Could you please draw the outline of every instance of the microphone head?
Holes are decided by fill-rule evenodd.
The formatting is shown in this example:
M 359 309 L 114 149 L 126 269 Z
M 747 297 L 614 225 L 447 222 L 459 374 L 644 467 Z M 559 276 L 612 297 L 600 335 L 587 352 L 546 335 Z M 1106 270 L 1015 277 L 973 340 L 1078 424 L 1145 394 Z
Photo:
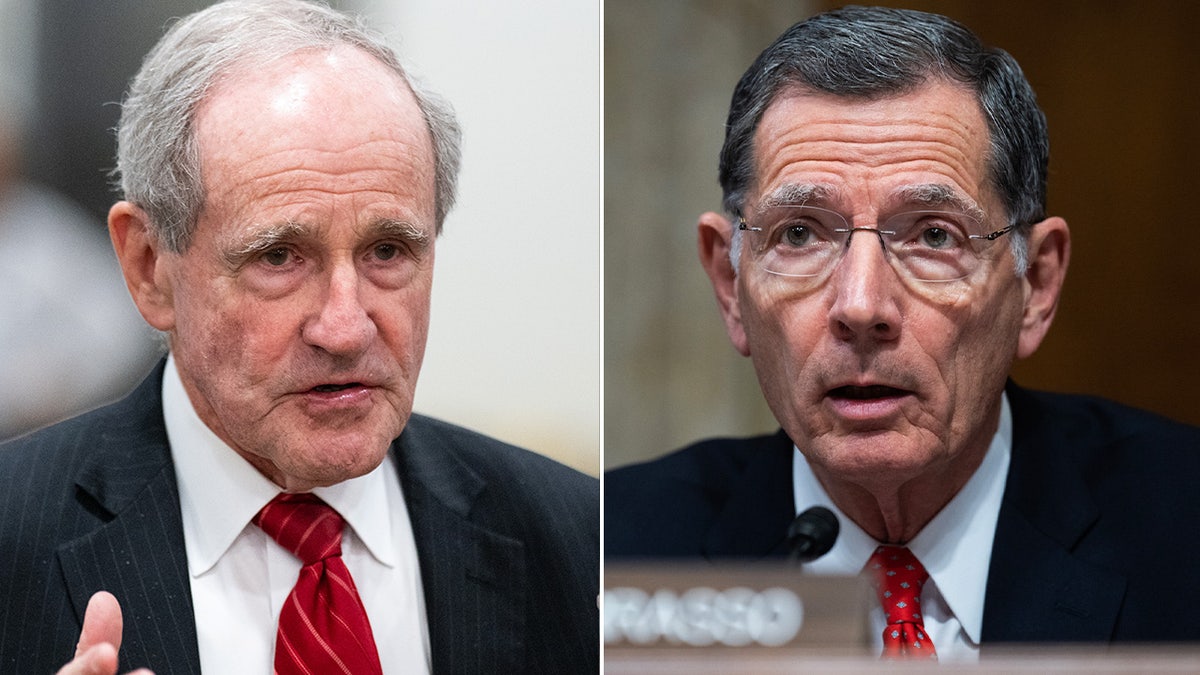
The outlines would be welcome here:
M 787 537 L 791 551 L 790 559 L 797 563 L 811 562 L 831 550 L 836 540 L 840 528 L 837 518 L 830 509 L 822 506 L 813 506 L 798 515 L 789 526 Z

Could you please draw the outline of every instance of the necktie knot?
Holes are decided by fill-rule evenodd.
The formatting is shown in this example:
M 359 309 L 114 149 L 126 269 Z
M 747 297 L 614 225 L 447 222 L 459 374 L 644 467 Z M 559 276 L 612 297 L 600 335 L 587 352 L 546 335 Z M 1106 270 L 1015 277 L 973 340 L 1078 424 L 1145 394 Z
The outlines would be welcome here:
M 937 658 L 932 642 L 925 632 L 921 607 L 921 591 L 929 577 L 928 573 L 908 548 L 893 546 L 879 546 L 868 561 L 867 568 L 876 581 L 878 594 L 886 619 L 887 625 L 884 630 L 884 655 L 889 657 L 920 656 Z
M 281 493 L 274 498 L 254 517 L 253 522 L 284 548 L 293 553 L 307 566 L 341 554 L 341 543 L 344 520 L 333 508 L 314 495 L 306 493 Z

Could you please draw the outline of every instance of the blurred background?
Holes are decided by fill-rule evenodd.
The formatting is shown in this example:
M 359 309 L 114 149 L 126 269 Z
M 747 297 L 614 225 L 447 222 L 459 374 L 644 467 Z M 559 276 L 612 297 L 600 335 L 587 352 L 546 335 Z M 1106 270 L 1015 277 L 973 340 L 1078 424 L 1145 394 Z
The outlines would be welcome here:
M 330 5 L 363 13 L 386 35 L 413 72 L 454 103 L 465 134 L 459 205 L 449 216 L 439 246 L 429 341 L 415 409 L 533 449 L 595 475 L 600 468 L 600 99 L 600 14 L 593 0 L 532 0 L 500 6 L 483 0 L 444 3 L 433 0 L 341 0 Z M 0 0 L 0 351 L 0 439 L 117 397 L 138 381 L 158 358 L 157 338 L 136 313 L 121 280 L 104 231 L 105 215 L 114 198 L 105 175 L 114 163 L 114 128 L 126 83 L 171 20 L 212 3 L 197 0 Z
M 991 44 L 1009 51 L 1021 63 L 1047 116 L 1051 135 L 1049 212 L 1067 218 L 1073 233 L 1073 260 L 1055 324 L 1036 356 L 1018 365 L 1014 378 L 1027 387 L 1101 395 L 1200 425 L 1200 406 L 1191 388 L 1199 381 L 1200 277 L 1196 273 L 1200 236 L 1194 201 L 1195 159 L 1200 151 L 1200 51 L 1194 28 L 1200 24 L 1200 3 L 1165 0 L 1140 2 L 910 0 L 877 4 L 935 11 L 960 20 Z M 606 468 L 656 456 L 703 437 L 771 432 L 778 427 L 764 403 L 750 363 L 731 348 L 696 253 L 695 222 L 701 211 L 721 209 L 716 166 L 729 99 L 736 81 L 758 53 L 795 21 L 843 3 L 807 1 L 606 0 L 604 14 L 604 262 L 604 460 Z

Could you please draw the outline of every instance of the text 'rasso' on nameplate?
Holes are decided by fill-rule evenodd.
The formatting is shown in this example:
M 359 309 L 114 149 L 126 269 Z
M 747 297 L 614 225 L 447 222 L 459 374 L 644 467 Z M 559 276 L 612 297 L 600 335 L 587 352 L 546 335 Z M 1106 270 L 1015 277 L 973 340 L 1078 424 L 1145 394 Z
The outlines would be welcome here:
M 762 649 L 797 648 L 853 654 L 864 652 L 870 643 L 867 618 L 871 599 L 869 586 L 859 577 L 828 577 L 802 574 L 800 568 L 780 563 L 709 564 L 656 562 L 652 563 L 607 563 L 605 568 L 604 613 L 604 637 L 607 650 L 658 648 L 739 648 Z

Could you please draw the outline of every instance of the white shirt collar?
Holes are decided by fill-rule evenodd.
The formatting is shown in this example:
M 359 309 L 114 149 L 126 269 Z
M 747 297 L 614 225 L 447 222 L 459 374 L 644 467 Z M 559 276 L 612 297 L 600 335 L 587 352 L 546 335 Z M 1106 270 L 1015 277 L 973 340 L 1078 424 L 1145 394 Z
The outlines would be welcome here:
M 1012 445 L 1012 418 L 1007 396 L 1003 394 L 999 425 L 981 465 L 955 497 L 909 542 L 908 547 L 925 567 L 947 605 L 973 643 L 979 645 L 982 627 L 984 598 L 995 530 L 1005 485 Z M 859 574 L 878 543 L 836 507 L 815 476 L 802 454 L 796 448 L 793 463 L 795 501 L 798 513 L 814 505 L 821 505 L 831 509 L 838 516 L 840 533 L 831 552 L 804 566 L 806 571 L 817 574 Z
M 193 576 L 202 575 L 214 566 L 248 525 L 255 514 L 282 490 L 234 451 L 204 424 L 193 408 L 179 376 L 173 356 L 168 357 L 163 379 L 162 398 L 165 424 L 179 489 L 189 569 Z M 355 534 L 378 561 L 391 568 L 398 564 L 393 543 L 384 471 L 396 471 L 389 454 L 381 465 L 366 475 L 312 491 L 342 515 Z

